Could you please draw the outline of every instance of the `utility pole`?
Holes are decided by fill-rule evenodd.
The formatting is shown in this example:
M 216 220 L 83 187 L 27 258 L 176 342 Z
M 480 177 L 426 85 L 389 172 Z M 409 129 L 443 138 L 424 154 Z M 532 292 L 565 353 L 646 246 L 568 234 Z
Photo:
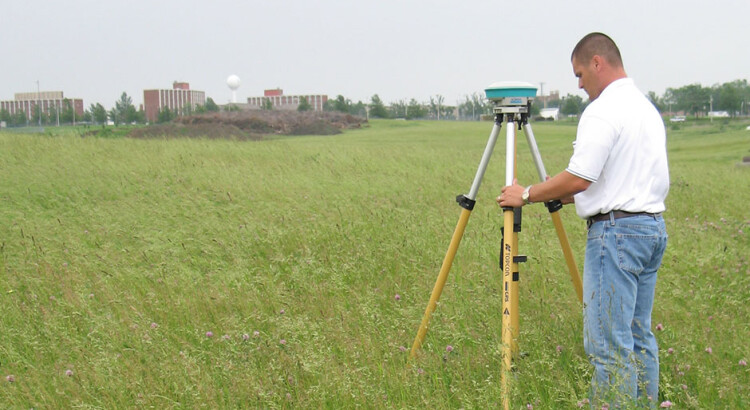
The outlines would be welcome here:
M 41 106 L 40 93 L 40 89 L 39 80 L 36 81 L 37 85 L 37 103 L 38 121 L 38 125 L 41 129 Z
M 547 102 L 545 97 L 544 96 L 544 86 L 545 82 L 540 82 L 540 96 L 543 102 L 543 108 L 547 108 L 546 105 Z

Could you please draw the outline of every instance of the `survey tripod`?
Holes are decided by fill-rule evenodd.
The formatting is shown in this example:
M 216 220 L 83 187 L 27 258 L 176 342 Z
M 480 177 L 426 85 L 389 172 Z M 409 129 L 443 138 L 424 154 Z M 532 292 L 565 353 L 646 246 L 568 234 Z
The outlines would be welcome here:
M 528 119 L 532 101 L 536 94 L 536 88 L 533 84 L 516 82 L 503 82 L 493 84 L 485 90 L 487 98 L 493 103 L 495 122 L 471 187 L 468 194 L 457 196 L 456 200 L 462 210 L 440 270 L 422 321 L 410 353 L 410 358 L 414 358 L 421 347 L 428 328 L 431 315 L 435 309 L 445 283 L 470 215 L 476 203 L 476 197 L 499 134 L 503 120 L 507 121 L 506 136 L 506 151 L 505 186 L 513 185 L 516 173 L 516 122 L 524 132 L 541 181 L 546 181 L 547 175 Z M 503 280 L 502 291 L 502 330 L 503 360 L 502 385 L 504 408 L 509 408 L 509 384 L 508 377 L 512 364 L 512 358 L 518 354 L 519 317 L 519 273 L 518 264 L 526 261 L 526 257 L 518 254 L 518 234 L 521 230 L 521 208 L 503 208 L 503 223 L 500 262 Z M 557 200 L 545 204 L 552 218 L 578 299 L 582 302 L 582 283 L 559 213 L 563 203 Z

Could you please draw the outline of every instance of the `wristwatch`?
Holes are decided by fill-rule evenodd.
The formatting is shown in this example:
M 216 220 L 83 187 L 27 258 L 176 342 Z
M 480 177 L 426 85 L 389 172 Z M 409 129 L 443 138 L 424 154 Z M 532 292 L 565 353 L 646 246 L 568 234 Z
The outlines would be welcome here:
M 524 202 L 525 205 L 531 204 L 531 202 L 529 199 L 531 185 L 529 186 L 527 186 L 523 192 L 521 197 Z

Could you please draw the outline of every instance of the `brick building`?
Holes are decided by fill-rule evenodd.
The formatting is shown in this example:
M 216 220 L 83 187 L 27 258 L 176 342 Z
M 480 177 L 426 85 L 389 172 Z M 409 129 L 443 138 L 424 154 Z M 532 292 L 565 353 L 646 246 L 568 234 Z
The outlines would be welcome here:
M 172 113 L 181 115 L 188 106 L 192 109 L 199 105 L 205 105 L 206 100 L 204 91 L 191 90 L 188 82 L 178 82 L 174 81 L 172 89 L 158 89 L 144 90 L 144 109 L 147 121 L 153 123 L 157 121 L 159 113 L 167 107 Z
M 61 113 L 69 103 L 74 113 L 74 121 L 83 119 L 84 111 L 83 99 L 73 98 L 65 98 L 62 91 L 42 91 L 40 92 L 33 92 L 15 93 L 14 100 L 0 101 L 0 110 L 4 110 L 12 116 L 22 112 L 30 122 L 35 116 L 35 111 L 38 104 L 43 115 L 50 115 L 54 109 L 57 114 Z
M 297 110 L 302 97 L 306 98 L 314 111 L 323 111 L 323 106 L 328 99 L 328 95 L 293 95 L 285 96 L 282 89 L 269 89 L 264 91 L 264 96 L 260 97 L 249 97 L 247 101 L 249 109 L 261 109 L 266 100 L 269 100 L 275 110 Z
M 535 98 L 534 104 L 539 106 L 540 108 L 544 108 L 548 107 L 550 102 L 555 101 L 559 101 L 560 99 L 559 90 L 551 90 L 548 95 L 540 95 Z

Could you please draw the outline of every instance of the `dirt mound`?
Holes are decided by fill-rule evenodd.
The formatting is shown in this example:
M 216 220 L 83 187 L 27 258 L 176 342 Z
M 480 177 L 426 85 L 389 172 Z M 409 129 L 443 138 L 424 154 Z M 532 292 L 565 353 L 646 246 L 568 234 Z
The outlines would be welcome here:
M 194 124 L 188 125 L 176 123 L 167 123 L 165 124 L 157 124 L 139 128 L 133 129 L 128 133 L 127 137 L 138 138 L 198 138 L 221 139 L 250 140 L 261 140 L 263 136 L 247 133 L 232 125 L 218 123 L 212 124 Z
M 237 112 L 222 112 L 179 117 L 170 123 L 153 125 L 132 130 L 128 136 L 138 138 L 200 137 L 205 138 L 220 138 L 244 140 L 260 140 L 265 135 L 331 135 L 341 133 L 343 129 L 359 128 L 367 121 L 363 118 L 336 112 L 259 111 L 241 111 Z

